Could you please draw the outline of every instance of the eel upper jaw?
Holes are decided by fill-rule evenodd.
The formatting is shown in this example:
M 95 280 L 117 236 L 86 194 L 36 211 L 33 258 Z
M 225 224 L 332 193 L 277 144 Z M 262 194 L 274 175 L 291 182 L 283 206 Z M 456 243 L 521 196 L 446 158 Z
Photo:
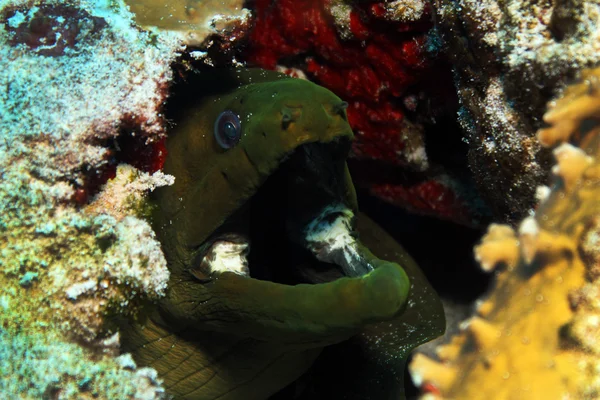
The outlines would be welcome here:
M 312 254 L 313 261 L 300 274 L 311 283 L 325 282 L 344 276 L 352 277 L 365 275 L 374 268 L 362 254 L 354 230 L 354 213 L 345 202 L 344 195 L 348 191 L 347 184 L 343 178 L 346 156 L 350 143 L 342 140 L 331 143 L 312 143 L 302 145 L 291 154 L 287 155 L 277 171 L 273 173 L 255 195 L 216 232 L 203 245 L 190 271 L 199 281 L 207 281 L 224 272 L 231 272 L 244 276 L 265 279 L 257 269 L 261 263 L 256 257 L 251 257 L 251 249 L 256 241 L 252 238 L 261 222 L 249 222 L 252 212 L 256 213 L 257 207 L 278 210 L 286 215 L 281 215 L 282 233 L 292 245 Z M 264 203 L 266 198 L 271 204 L 257 206 L 257 202 Z M 257 251 L 266 252 L 265 246 Z

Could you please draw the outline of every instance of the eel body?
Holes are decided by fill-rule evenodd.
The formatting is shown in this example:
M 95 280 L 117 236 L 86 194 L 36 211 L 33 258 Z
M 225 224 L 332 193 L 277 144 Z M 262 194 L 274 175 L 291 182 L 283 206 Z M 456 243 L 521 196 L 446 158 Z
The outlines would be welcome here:
M 171 105 L 173 125 L 167 144 L 168 154 L 164 171 L 175 176 L 175 185 L 157 190 L 153 198 L 154 208 L 153 223 L 169 265 L 171 276 L 167 297 L 137 325 L 123 327 L 125 349 L 132 352 L 137 363 L 157 369 L 170 394 L 176 398 L 206 400 L 264 400 L 305 373 L 325 347 L 352 339 L 362 348 L 361 357 L 373 366 L 351 384 L 357 387 L 345 395 L 340 388 L 335 398 L 398 399 L 402 392 L 402 377 L 406 356 L 413 347 L 443 333 L 444 319 L 439 300 L 410 257 L 374 223 L 358 213 L 356 197 L 346 162 L 353 134 L 346 117 L 346 103 L 327 90 L 312 83 L 267 71 L 247 69 L 214 69 L 191 76 L 183 93 Z

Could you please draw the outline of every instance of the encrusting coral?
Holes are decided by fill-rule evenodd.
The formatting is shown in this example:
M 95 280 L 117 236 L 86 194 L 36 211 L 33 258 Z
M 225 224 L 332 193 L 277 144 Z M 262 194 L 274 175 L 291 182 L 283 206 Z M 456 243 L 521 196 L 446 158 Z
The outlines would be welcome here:
M 487 298 L 479 304 L 476 315 L 463 324 L 463 332 L 453 338 L 450 343 L 438 348 L 439 362 L 420 355 L 415 356 L 409 368 L 413 378 L 425 393 L 423 399 L 590 399 L 600 397 L 600 384 L 596 376 L 600 363 L 600 303 L 598 297 L 600 286 L 600 139 L 600 69 L 583 71 L 579 83 L 567 88 L 561 98 L 552 103 L 543 120 L 551 126 L 538 131 L 538 138 L 543 146 L 553 146 L 557 163 L 552 171 L 555 177 L 551 187 L 540 186 L 537 191 L 539 203 L 534 215 L 524 219 L 517 232 L 505 225 L 492 225 L 474 253 L 485 270 L 500 269 L 495 287 Z
M 119 340 L 110 323 L 111 316 L 136 313 L 139 305 L 164 295 L 169 275 L 165 260 L 150 225 L 139 217 L 142 193 L 173 180 L 159 172 L 143 172 L 130 167 L 119 167 L 116 178 L 86 208 L 80 205 L 97 193 L 119 156 L 115 142 L 121 136 L 133 133 L 145 147 L 151 147 L 163 134 L 164 122 L 161 111 L 172 75 L 170 66 L 182 49 L 179 39 L 167 33 L 144 31 L 136 26 L 125 5 L 118 1 L 7 1 L 0 1 L 0 80 L 3 88 L 0 92 L 0 390 L 3 398 L 162 398 L 165 394 L 153 369 L 137 368 L 126 355 L 118 358 Z
M 546 180 L 551 156 L 536 140 L 535 133 L 541 126 L 546 103 L 581 69 L 594 67 L 600 60 L 600 26 L 597 22 L 600 14 L 600 6 L 597 2 L 586 1 L 460 0 L 456 1 L 436 0 L 434 6 L 437 16 L 438 27 L 454 69 L 455 82 L 461 106 L 458 119 L 466 133 L 465 140 L 469 145 L 469 163 L 482 194 L 493 209 L 497 217 L 513 223 L 524 217 L 533 208 L 535 188 Z

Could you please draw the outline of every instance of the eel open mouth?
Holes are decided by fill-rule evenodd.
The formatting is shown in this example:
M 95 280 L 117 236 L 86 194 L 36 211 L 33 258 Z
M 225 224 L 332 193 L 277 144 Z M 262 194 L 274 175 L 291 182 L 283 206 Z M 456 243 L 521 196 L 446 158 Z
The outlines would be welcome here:
M 315 348 L 342 341 L 355 334 L 367 324 L 392 319 L 405 310 L 412 282 L 399 262 L 380 260 L 359 240 L 355 232 L 356 196 L 346 163 L 353 136 L 345 111 L 347 104 L 327 90 L 306 81 L 262 73 L 249 76 L 242 70 L 224 71 L 223 79 L 210 79 L 192 84 L 199 90 L 186 89 L 192 94 L 173 118 L 179 122 L 167 143 L 168 154 L 164 171 L 176 176 L 175 185 L 154 192 L 153 223 L 163 246 L 171 271 L 170 288 L 160 307 L 164 318 L 203 332 L 219 332 L 229 335 L 306 348 Z M 222 84 L 232 81 L 232 87 Z
M 328 143 L 317 142 L 301 145 L 281 163 L 279 167 L 244 205 L 226 220 L 203 245 L 191 271 L 200 280 L 208 279 L 212 276 L 227 271 L 257 279 L 286 284 L 328 282 L 344 276 L 352 277 L 361 276 L 373 270 L 373 266 L 361 252 L 354 228 L 354 212 L 347 200 L 350 188 L 346 177 L 345 162 L 350 146 L 350 141 L 342 137 Z
M 143 329 L 131 328 L 125 336 L 140 362 L 158 369 L 170 393 L 185 399 L 264 399 L 301 375 L 324 347 L 366 332 L 377 340 L 365 344 L 382 357 L 394 363 L 392 385 L 396 388 L 404 367 L 403 359 L 414 343 L 421 343 L 443 327 L 442 309 L 417 267 L 394 240 L 357 211 L 356 196 L 346 163 L 353 134 L 344 109 L 349 105 L 329 91 L 310 82 L 267 71 L 226 68 L 209 70 L 186 77 L 184 94 L 170 107 L 175 124 L 168 138 L 164 172 L 176 177 L 173 185 L 157 189 L 152 195 L 152 223 L 171 272 L 167 293 L 144 321 Z M 388 361 L 374 369 L 378 379 L 388 375 Z M 432 329 L 431 318 L 423 313 L 431 313 L 442 322 Z M 372 254 L 367 243 L 385 260 Z M 365 243 L 356 235 L 359 230 Z

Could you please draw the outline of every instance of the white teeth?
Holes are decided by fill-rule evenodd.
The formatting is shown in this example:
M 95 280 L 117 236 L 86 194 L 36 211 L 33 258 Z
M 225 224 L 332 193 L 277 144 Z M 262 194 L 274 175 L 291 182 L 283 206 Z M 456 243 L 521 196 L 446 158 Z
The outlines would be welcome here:
M 249 276 L 249 270 L 247 257 L 249 250 L 249 243 L 245 242 L 239 243 L 224 241 L 216 241 L 211 247 L 211 248 L 202 261 L 203 267 L 211 273 L 233 272 L 234 273 L 245 276 Z
M 350 232 L 350 224 L 353 214 L 350 210 L 340 207 L 330 207 L 324 209 L 322 213 L 309 224 L 306 231 L 306 242 L 313 244 L 327 243 L 332 250 L 340 249 L 348 247 L 354 247 L 355 241 Z M 339 214 L 332 222 L 328 217 L 332 214 Z
M 324 262 L 338 264 L 344 271 L 347 275 L 352 276 L 362 275 L 373 268 L 364 262 L 357 249 L 357 243 L 351 232 L 351 222 L 354 216 L 353 212 L 343 205 L 327 206 L 307 227 L 305 239 L 309 248 L 315 255 L 318 260 Z M 331 217 L 335 215 L 335 219 Z

